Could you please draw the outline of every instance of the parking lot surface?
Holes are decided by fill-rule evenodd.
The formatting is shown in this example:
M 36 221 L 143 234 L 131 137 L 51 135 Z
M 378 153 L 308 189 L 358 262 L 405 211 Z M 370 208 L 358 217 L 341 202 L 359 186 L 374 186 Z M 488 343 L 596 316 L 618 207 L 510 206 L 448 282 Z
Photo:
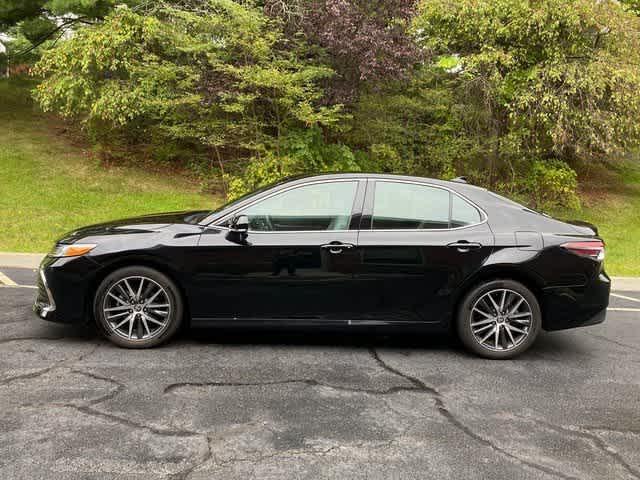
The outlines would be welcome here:
M 306 334 L 203 330 L 188 331 L 166 346 L 150 350 L 122 350 L 104 341 L 90 328 L 52 324 L 35 318 L 30 309 L 35 294 L 33 270 L 0 269 L 14 286 L 0 286 L 0 479 L 178 479 L 289 478 L 640 479 L 640 292 L 615 292 L 606 323 L 588 328 L 541 334 L 535 346 L 515 361 L 490 361 L 471 356 L 449 337 L 383 336 L 338 333 Z

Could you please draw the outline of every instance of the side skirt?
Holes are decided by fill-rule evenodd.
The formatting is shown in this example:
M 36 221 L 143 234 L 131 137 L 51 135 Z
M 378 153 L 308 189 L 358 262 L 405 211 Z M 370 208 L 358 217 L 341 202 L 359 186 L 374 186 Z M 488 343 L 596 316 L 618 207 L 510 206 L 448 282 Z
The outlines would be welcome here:
M 224 318 L 191 318 L 191 327 L 196 328 L 207 328 L 211 327 L 232 328 L 274 328 L 279 327 L 294 328 L 298 327 L 302 328 L 311 327 L 345 328 L 354 327 L 404 327 L 408 328 L 412 327 L 421 329 L 438 330 L 446 330 L 445 325 L 441 322 L 390 321 L 372 320 L 343 320 L 308 318 L 289 318 L 285 319 L 275 318 L 261 318 L 257 319 L 251 318 L 244 319 Z

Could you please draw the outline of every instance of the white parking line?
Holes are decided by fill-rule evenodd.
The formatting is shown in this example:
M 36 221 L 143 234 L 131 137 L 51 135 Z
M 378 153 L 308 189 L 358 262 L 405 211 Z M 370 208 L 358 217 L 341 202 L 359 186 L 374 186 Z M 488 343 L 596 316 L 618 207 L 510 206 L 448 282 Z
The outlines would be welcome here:
M 7 286 L 17 286 L 17 284 L 3 273 L 1 271 L 0 273 L 0 284 L 3 284 Z
M 618 294 L 614 293 L 610 293 L 610 296 L 636 302 L 640 303 L 640 299 L 635 298 Z
M 633 312 L 640 312 L 640 308 L 617 307 L 608 307 L 607 310 L 610 311 Z

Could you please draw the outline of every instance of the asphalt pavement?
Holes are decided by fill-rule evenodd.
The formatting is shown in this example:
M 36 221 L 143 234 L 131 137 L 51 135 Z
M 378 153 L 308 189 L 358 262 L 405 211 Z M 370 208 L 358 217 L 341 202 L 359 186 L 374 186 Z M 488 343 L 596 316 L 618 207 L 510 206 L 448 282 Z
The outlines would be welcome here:
M 35 294 L 35 270 L 0 267 L 0 462 L 0 479 L 194 479 L 375 478 L 547 479 L 640 479 L 640 291 L 615 291 L 606 323 L 593 327 L 542 334 L 532 349 L 514 361 L 487 361 L 465 353 L 456 340 L 446 336 L 435 337 L 360 335 L 340 333 L 302 334 L 200 330 L 186 332 L 164 347 L 148 350 L 122 350 L 104 341 L 91 328 L 53 324 L 35 318 L 30 310 Z

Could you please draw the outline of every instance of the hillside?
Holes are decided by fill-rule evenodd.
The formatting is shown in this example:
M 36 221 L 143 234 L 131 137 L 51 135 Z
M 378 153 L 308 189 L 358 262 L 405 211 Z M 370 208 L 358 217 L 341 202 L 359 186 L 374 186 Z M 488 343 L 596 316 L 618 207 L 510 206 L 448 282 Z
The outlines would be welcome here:
M 0 87 L 0 251 L 29 252 L 44 252 L 50 249 L 55 238 L 68 231 L 82 225 L 118 218 L 148 213 L 213 207 L 220 202 L 219 198 L 199 193 L 196 186 L 173 174 L 165 176 L 140 169 L 123 167 L 102 168 L 85 147 L 74 144 L 68 137 L 60 133 L 61 128 L 54 119 L 39 112 L 30 100 L 29 88 L 22 79 L 9 80 L 1 79 Z

